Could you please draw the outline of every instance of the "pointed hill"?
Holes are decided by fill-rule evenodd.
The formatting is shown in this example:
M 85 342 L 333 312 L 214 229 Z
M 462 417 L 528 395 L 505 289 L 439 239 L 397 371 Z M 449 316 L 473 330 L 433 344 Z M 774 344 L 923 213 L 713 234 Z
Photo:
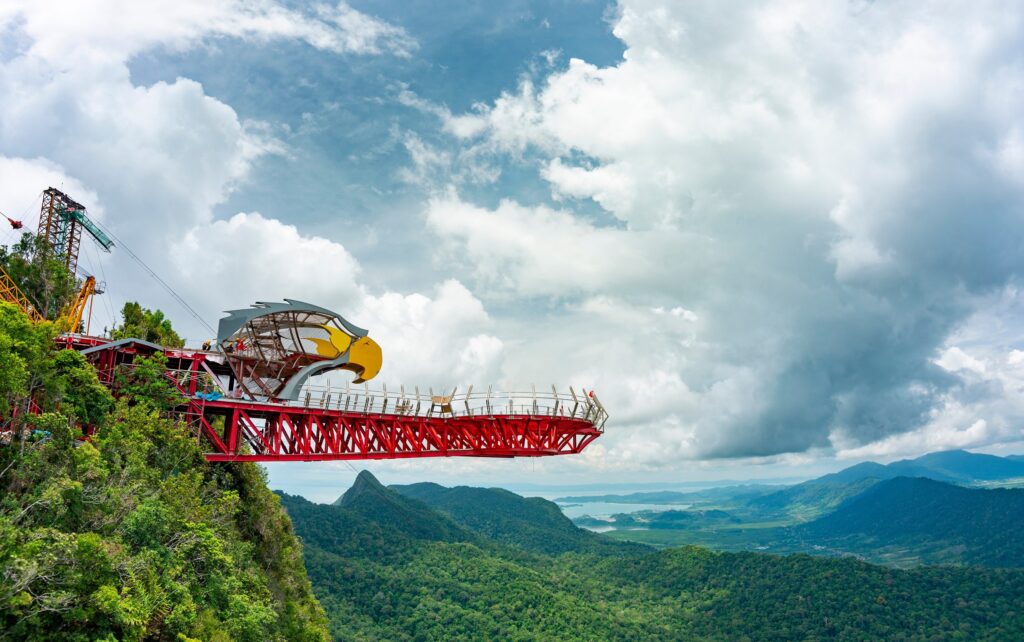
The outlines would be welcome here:
M 432 483 L 420 483 L 409 485 L 395 485 L 389 487 L 403 496 L 420 501 L 443 513 L 461 525 L 486 537 L 533 552 L 558 554 L 570 551 L 583 552 L 624 552 L 628 550 L 647 551 L 646 547 L 613 543 L 593 532 L 577 527 L 561 511 L 555 503 L 539 497 L 524 497 L 500 488 L 484 488 L 463 486 L 447 487 Z
M 400 533 L 415 539 L 421 539 L 443 541 L 464 541 L 473 539 L 472 534 L 462 527 L 417 499 L 404 496 L 385 486 L 383 486 L 369 471 L 365 470 L 359 473 L 351 488 L 335 501 L 334 505 L 378 524 L 389 532 Z

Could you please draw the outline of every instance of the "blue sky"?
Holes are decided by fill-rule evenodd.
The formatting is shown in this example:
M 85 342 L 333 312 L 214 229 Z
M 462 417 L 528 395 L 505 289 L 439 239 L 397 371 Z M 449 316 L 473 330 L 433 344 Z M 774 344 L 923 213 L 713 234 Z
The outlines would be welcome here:
M 244 189 L 237 190 L 214 210 L 219 217 L 242 211 L 258 211 L 279 216 L 313 234 L 335 235 L 340 227 L 356 232 L 345 238 L 345 247 L 358 254 L 370 283 L 386 287 L 423 287 L 422 268 L 434 270 L 427 247 L 416 239 L 422 234 L 408 225 L 408 214 L 423 205 L 424 190 L 401 179 L 397 172 L 411 161 L 402 139 L 410 133 L 437 144 L 439 118 L 398 101 L 403 90 L 456 112 L 471 110 L 474 104 L 492 102 L 522 76 L 566 66 L 569 57 L 580 57 L 601 64 L 613 64 L 622 57 L 623 44 L 611 35 L 611 5 L 596 2 L 514 2 L 485 6 L 472 2 L 446 3 L 440 12 L 435 2 L 378 2 L 361 4 L 358 9 L 403 28 L 417 44 L 412 57 L 323 55 L 304 42 L 282 41 L 256 47 L 249 41 L 220 39 L 186 51 L 151 50 L 129 62 L 133 83 L 145 85 L 185 77 L 201 82 L 206 94 L 231 105 L 241 119 L 267 122 L 287 146 L 289 156 L 270 156 L 253 169 Z M 475 201 L 492 204 L 512 194 L 534 201 L 550 201 L 550 194 L 529 166 L 509 162 L 496 182 L 469 190 Z M 377 245 L 377 230 L 392 227 L 400 233 L 384 246 Z M 415 274 L 408 269 L 410 254 L 417 258 Z M 430 278 L 443 276 L 443 271 L 432 271 Z M 550 64 L 545 55 L 558 55 Z
M 732 4 L 660 1 L 459 3 L 395 2 L 310 3 L 245 0 L 74 4 L 53 1 L 7 2 L 0 9 L 0 210 L 21 216 L 48 183 L 64 187 L 158 272 L 213 325 L 223 309 L 287 296 L 325 304 L 370 330 L 386 350 L 381 379 L 391 385 L 594 386 L 612 411 L 607 434 L 581 457 L 507 462 L 470 460 L 383 462 L 368 466 L 387 481 L 574 484 L 813 475 L 865 459 L 886 460 L 956 447 L 1018 453 L 1024 434 L 1024 341 L 1019 292 L 1024 263 L 1024 13 L 1003 3 L 770 1 Z M 166 310 L 194 344 L 208 332 L 116 249 L 110 256 L 88 249 L 82 264 L 108 283 L 95 326 L 109 325 L 128 298 Z M 352 468 L 337 464 L 271 466 L 273 485 L 326 500 L 352 480 Z

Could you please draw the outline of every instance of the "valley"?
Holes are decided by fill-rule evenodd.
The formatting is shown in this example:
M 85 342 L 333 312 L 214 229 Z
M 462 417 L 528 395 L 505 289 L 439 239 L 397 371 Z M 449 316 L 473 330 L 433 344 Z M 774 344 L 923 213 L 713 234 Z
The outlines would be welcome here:
M 950 450 L 883 466 L 870 461 L 812 480 L 786 487 L 737 485 L 692 492 L 652 492 L 600 496 L 601 504 L 586 504 L 587 497 L 562 497 L 557 502 L 583 502 L 573 506 L 577 526 L 601 531 L 612 540 L 645 544 L 660 548 L 697 544 L 721 551 L 757 551 L 783 554 L 798 553 L 827 556 L 848 556 L 894 567 L 910 567 L 925 564 L 982 565 L 1013 568 L 1024 566 L 1024 549 L 1012 534 L 1024 515 L 1024 490 L 1019 482 L 1024 460 Z M 679 504 L 664 511 L 630 510 L 608 515 L 587 513 L 588 506 L 622 505 L 655 499 Z
M 936 566 L 900 570 L 867 562 L 823 548 L 814 555 L 779 555 L 740 550 L 761 545 L 776 553 L 797 551 L 801 527 L 752 522 L 717 524 L 726 518 L 715 509 L 705 508 L 686 518 L 677 512 L 656 519 L 663 525 L 691 524 L 693 529 L 614 530 L 608 536 L 577 527 L 550 500 L 523 497 L 499 488 L 444 487 L 433 483 L 385 486 L 364 470 L 349 489 L 332 504 L 315 504 L 297 496 L 279 495 L 303 544 L 305 562 L 313 588 L 328 617 L 333 638 L 339 640 L 547 640 L 940 639 L 962 636 L 985 640 L 1019 639 L 1024 633 L 1024 571 Z M 674 546 L 679 533 L 699 541 L 703 546 Z M 893 566 L 905 565 L 898 548 L 888 551 Z M 734 547 L 738 552 L 717 552 L 705 547 Z

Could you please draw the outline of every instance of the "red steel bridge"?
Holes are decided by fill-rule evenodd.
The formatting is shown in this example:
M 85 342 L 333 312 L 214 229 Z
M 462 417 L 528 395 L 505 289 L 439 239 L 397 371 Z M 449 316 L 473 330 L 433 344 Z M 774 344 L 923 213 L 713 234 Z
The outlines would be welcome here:
M 207 447 L 207 458 L 212 461 L 299 461 L 461 456 L 488 457 L 543 456 L 579 453 L 602 434 L 608 414 L 592 391 L 568 389 L 523 393 L 473 392 L 473 388 L 435 396 L 434 391 L 370 389 L 366 382 L 376 377 L 383 364 L 382 350 L 366 331 L 326 308 L 300 301 L 258 302 L 245 309 L 230 310 L 219 322 L 216 341 L 205 342 L 201 350 L 168 348 L 139 339 L 113 340 L 78 334 L 86 305 L 97 291 L 95 277 L 88 276 L 77 299 L 58 317 L 58 328 L 73 330 L 57 337 L 63 347 L 81 351 L 95 367 L 101 380 L 117 392 L 118 373 L 134 368 L 136 358 L 162 353 L 169 364 L 165 374 L 182 395 L 174 414 L 187 420 Z M 114 243 L 85 213 L 85 207 L 53 187 L 43 191 L 38 229 L 42 255 L 58 257 L 73 277 L 76 270 L 83 229 L 107 252 Z M 54 316 L 53 311 L 37 310 L 8 274 L 0 268 L 0 300 L 18 305 L 35 323 Z M 354 382 L 333 388 L 310 386 L 309 380 L 324 381 L 342 370 L 353 374 Z M 8 219 L 16 230 L 22 223 Z
M 367 385 L 344 385 L 333 388 L 305 386 L 297 400 L 262 400 L 242 397 L 238 388 L 223 384 L 233 376 L 223 354 L 213 351 L 167 348 L 137 340 L 116 341 L 67 333 L 59 339 L 64 346 L 84 352 L 97 369 L 101 381 L 114 387 L 117 373 L 133 367 L 134 358 L 162 351 L 169 361 L 166 375 L 183 395 L 177 413 L 187 421 L 207 447 L 206 458 L 211 461 L 323 461 L 465 456 L 472 457 L 530 457 L 577 454 L 602 434 L 608 416 L 594 392 L 574 389 L 514 393 L 468 390 L 442 395 L 403 390 L 372 389 Z

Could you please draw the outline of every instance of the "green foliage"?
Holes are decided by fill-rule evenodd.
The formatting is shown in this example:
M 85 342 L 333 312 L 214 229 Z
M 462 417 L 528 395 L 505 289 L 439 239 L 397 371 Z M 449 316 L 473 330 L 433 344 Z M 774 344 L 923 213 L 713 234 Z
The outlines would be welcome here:
M 793 529 L 795 535 L 821 545 L 860 552 L 881 549 L 890 553 L 899 550 L 903 556 L 948 563 L 965 563 L 1001 567 L 1024 567 L 1024 543 L 1016 530 L 1024 517 L 1024 489 L 986 489 L 966 488 L 924 478 L 897 477 L 877 484 L 843 504 L 834 512 L 812 522 Z
M 493 491 L 417 485 L 412 493 L 426 501 L 447 504 L 445 511 L 426 518 L 444 522 L 461 515 L 463 524 L 478 520 L 481 535 L 499 523 L 505 531 L 492 533 L 503 541 L 486 538 L 446 538 L 436 529 L 421 537 L 398 512 L 404 505 L 419 516 L 423 504 L 362 479 L 360 501 L 321 506 L 286 494 L 282 500 L 305 544 L 306 564 L 316 592 L 329 615 L 332 634 L 338 640 L 848 640 L 1024 640 L 1024 572 L 935 567 L 901 571 L 847 559 L 718 553 L 691 547 L 652 552 L 629 548 L 596 554 L 586 549 L 554 555 L 525 551 L 521 543 L 531 541 L 536 533 L 529 527 L 517 538 L 510 508 L 517 505 L 529 515 L 533 508 L 506 497 L 507 506 L 495 508 L 494 523 L 483 519 L 495 501 Z
M 93 368 L 78 351 L 70 350 L 61 350 L 52 359 L 53 372 L 51 378 L 44 385 L 44 389 L 50 397 L 58 401 L 62 413 L 79 423 L 101 428 L 115 404 L 108 389 L 100 383 Z
M 145 404 L 156 409 L 166 411 L 172 409 L 181 403 L 181 394 L 166 376 L 167 358 L 163 353 L 157 352 L 149 357 L 135 357 L 131 367 L 117 371 L 116 384 L 119 394 L 123 396 L 129 404 Z
M 486 537 L 531 551 L 557 555 L 568 551 L 600 553 L 620 553 L 629 545 L 612 543 L 595 533 L 576 527 L 561 511 L 555 503 L 541 498 L 525 498 L 503 489 L 495 488 L 476 488 L 464 486 L 448 488 L 430 482 L 410 485 L 388 487 L 400 495 L 420 501 L 441 512 L 459 524 Z M 359 478 L 370 474 L 365 472 Z
M 27 399 L 28 395 L 44 380 L 49 369 L 46 361 L 52 347 L 53 331 L 51 324 L 32 324 L 19 308 L 11 304 L 0 302 L 0 415 L 7 416 L 15 403 Z
M 16 639 L 114 639 L 175 638 L 179 634 L 200 639 L 267 640 L 324 640 L 323 615 L 310 592 L 296 541 L 274 495 L 266 489 L 264 480 L 255 465 L 213 465 L 206 462 L 193 438 L 183 426 L 162 418 L 147 405 L 130 406 L 120 403 L 111 421 L 90 442 L 78 443 L 69 431 L 54 431 L 54 437 L 25 450 L 0 449 L 4 492 L 0 501 L 0 565 L 5 571 L 0 589 L 0 628 Z M 55 414 L 40 416 L 41 425 L 53 426 L 65 420 Z
M 0 265 L 34 305 L 38 311 L 50 320 L 55 320 L 60 313 L 76 296 L 80 285 L 73 274 L 69 272 L 62 262 L 54 257 L 38 260 L 36 258 L 44 248 L 43 241 L 27 231 L 14 246 L 0 246 Z
M 144 308 L 137 302 L 126 302 L 122 310 L 122 323 L 115 328 L 112 335 L 114 339 L 133 338 L 146 340 L 167 347 L 180 347 L 184 346 L 184 340 L 175 332 L 170 321 L 161 310 L 151 310 Z
M 74 422 L 96 426 L 102 425 L 113 404 L 109 391 L 99 383 L 94 370 L 81 355 L 73 351 L 54 351 L 54 327 L 48 323 L 33 324 L 16 306 L 0 302 L 0 416 L 8 416 L 15 407 L 24 407 L 30 398 L 46 410 L 59 409 Z
M 0 305 L 0 391 L 4 400 L 25 399 L 30 393 L 52 412 L 19 417 L 45 438 L 17 439 L 0 446 L 0 638 L 19 640 L 293 640 L 322 642 L 328 638 L 325 615 L 313 595 L 302 562 L 302 551 L 276 496 L 268 490 L 261 470 L 255 464 L 213 464 L 206 462 L 198 443 L 186 426 L 161 415 L 160 359 L 143 360 L 142 374 L 127 383 L 129 392 L 143 396 L 143 401 L 122 400 L 115 404 L 79 353 L 54 351 L 50 324 L 31 325 L 15 307 Z M 102 427 L 87 441 L 81 441 L 80 422 Z

